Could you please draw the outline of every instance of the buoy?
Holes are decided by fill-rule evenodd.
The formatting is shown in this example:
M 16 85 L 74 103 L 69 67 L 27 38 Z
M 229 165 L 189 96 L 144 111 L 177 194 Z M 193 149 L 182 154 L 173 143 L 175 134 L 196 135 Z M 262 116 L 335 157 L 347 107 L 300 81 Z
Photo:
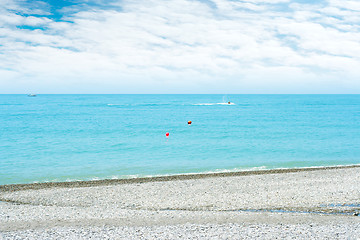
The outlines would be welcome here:
M 192 123 L 192 121 L 188 121 L 188 124 L 191 125 Z
M 167 132 L 166 135 L 166 137 L 169 137 L 169 132 Z

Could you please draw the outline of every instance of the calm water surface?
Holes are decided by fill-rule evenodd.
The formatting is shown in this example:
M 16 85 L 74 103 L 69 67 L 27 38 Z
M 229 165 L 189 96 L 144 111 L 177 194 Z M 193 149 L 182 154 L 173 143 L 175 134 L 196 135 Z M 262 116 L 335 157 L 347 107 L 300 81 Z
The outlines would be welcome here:
M 53 181 L 67 181 L 112 178 L 126 178 L 131 177 L 238 170 L 284 168 L 360 164 L 360 95 L 39 95 L 35 98 L 24 95 L 0 95 L 0 184 L 23 183 Z M 230 100 L 233 104 L 223 104 Z M 169 138 L 165 136 L 166 132 L 170 133 Z M 191 119 L 192 125 L 186 124 Z

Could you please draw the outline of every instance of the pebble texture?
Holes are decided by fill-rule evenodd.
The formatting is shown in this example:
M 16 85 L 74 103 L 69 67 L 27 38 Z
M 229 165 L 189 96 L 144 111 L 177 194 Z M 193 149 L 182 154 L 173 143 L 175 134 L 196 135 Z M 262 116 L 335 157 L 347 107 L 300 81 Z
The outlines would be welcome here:
M 339 225 L 332 225 L 327 227 L 315 225 L 282 225 L 260 224 L 253 225 L 235 224 L 222 224 L 218 225 L 208 224 L 204 225 L 184 224 L 185 225 L 163 226 L 139 227 L 92 227 L 83 228 L 61 227 L 43 230 L 32 231 L 32 230 L 9 232 L 4 233 L 0 236 L 7 239 L 160 239 L 246 239 L 357 239 L 356 236 L 360 236 L 360 225 L 355 226 Z
M 212 177 L 167 181 L 152 181 L 84 187 L 56 187 L 10 191 L 3 188 L 0 193 L 0 239 L 85 239 L 127 239 L 235 239 L 258 238 L 264 239 L 285 238 L 316 239 L 320 238 L 339 239 L 360 239 L 360 217 L 355 216 L 360 210 L 360 167 L 253 175 L 249 174 L 242 176 Z

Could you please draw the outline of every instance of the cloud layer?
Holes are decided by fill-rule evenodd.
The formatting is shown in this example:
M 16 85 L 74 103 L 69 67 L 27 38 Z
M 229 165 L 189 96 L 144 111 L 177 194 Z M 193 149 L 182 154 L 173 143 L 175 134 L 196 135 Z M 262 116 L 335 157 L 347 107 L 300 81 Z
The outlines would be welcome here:
M 26 92 L 51 93 L 360 93 L 360 2 L 331 0 L 308 3 L 284 0 L 263 1 L 259 0 L 245 0 L 241 1 L 215 0 L 210 1 L 182 0 L 112 1 L 105 4 L 99 1 L 86 5 L 62 5 L 54 6 L 42 1 L 33 2 L 6 0 L 4 5 L 0 7 L 0 93 L 22 93 Z

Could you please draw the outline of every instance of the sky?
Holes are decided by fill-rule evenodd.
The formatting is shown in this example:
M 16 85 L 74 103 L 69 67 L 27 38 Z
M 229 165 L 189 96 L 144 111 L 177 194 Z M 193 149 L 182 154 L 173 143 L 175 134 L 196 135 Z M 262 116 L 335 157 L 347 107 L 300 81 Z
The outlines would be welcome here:
M 360 94 L 360 0 L 139 0 L 49 0 L 45 1 L 9 0 L 0 0 L 0 94 L 22 93 L 121 93 L 158 93 L 261 94 L 326 94 L 339 93 Z

